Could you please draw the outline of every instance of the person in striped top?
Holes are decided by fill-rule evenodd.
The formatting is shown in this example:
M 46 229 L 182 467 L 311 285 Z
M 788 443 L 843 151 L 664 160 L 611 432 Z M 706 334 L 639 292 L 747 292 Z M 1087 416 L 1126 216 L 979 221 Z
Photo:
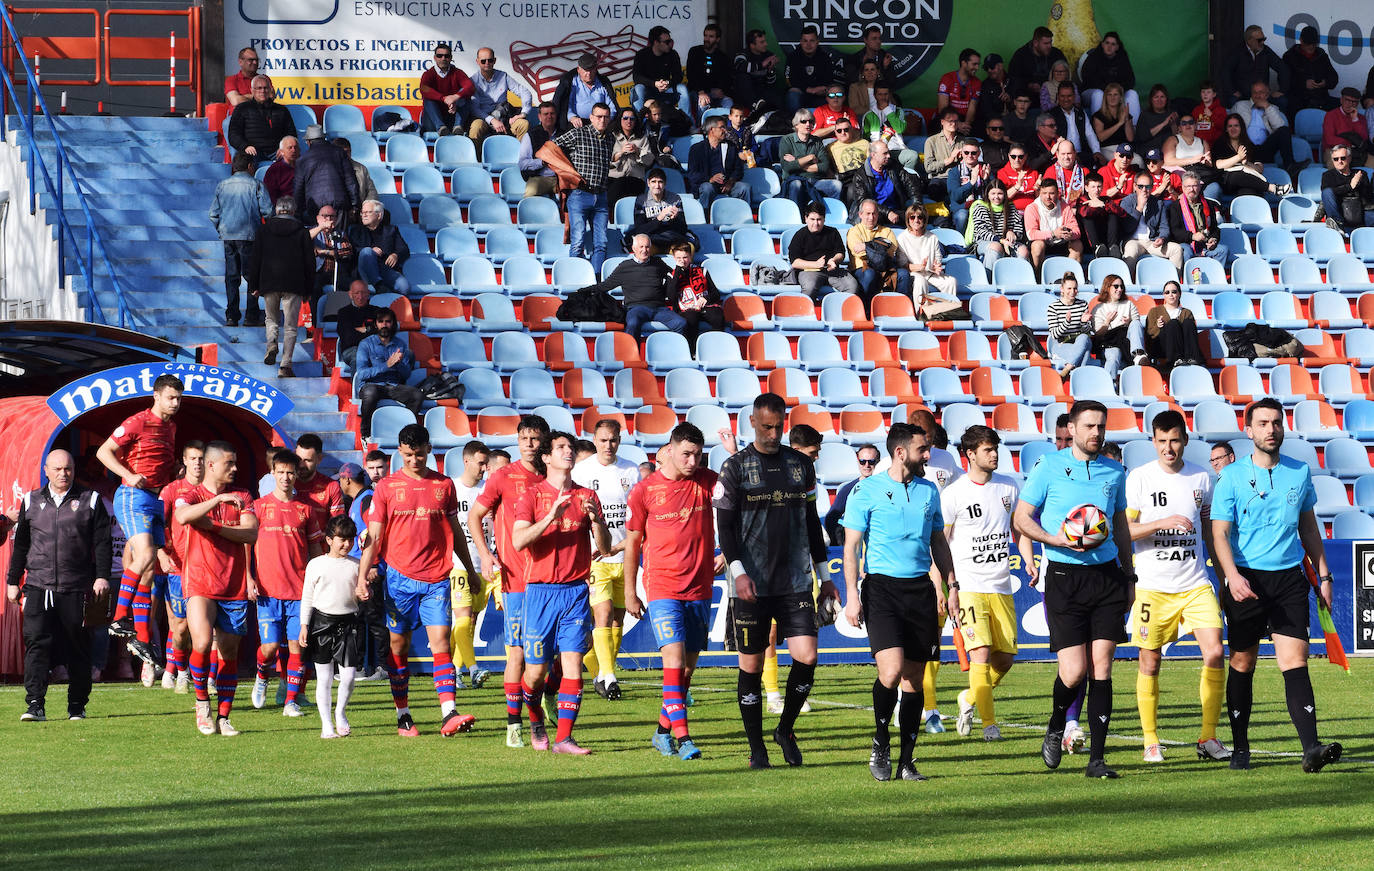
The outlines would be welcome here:
M 1060 280 L 1059 299 L 1049 305 L 1047 312 L 1050 339 L 1049 349 L 1052 362 L 1061 376 L 1066 378 L 1073 369 L 1087 363 L 1091 350 L 1091 337 L 1092 327 L 1091 316 L 1086 302 L 1077 298 L 1078 280 L 1074 273 L 1066 272 Z

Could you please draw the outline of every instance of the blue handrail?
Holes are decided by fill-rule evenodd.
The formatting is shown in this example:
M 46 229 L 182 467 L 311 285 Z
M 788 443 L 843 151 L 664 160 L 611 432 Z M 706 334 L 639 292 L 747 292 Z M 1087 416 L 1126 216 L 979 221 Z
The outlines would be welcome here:
M 30 215 L 36 214 L 35 166 L 39 171 L 49 194 L 55 201 L 60 231 L 57 238 L 58 252 L 59 285 L 65 285 L 66 272 L 64 239 L 69 238 L 74 251 L 81 252 L 81 246 L 65 214 L 63 184 L 64 171 L 71 182 L 86 223 L 85 255 L 77 254 L 78 266 L 86 284 L 87 307 L 91 320 L 96 323 L 108 324 L 96 291 L 93 266 L 97 249 L 111 282 L 117 302 L 119 327 L 128 328 L 132 319 L 119 281 L 83 192 L 80 180 L 74 171 L 45 100 L 40 91 L 35 92 L 32 86 L 35 79 L 7 5 L 0 3 L 0 20 L 4 25 L 0 40 L 12 47 L 26 74 L 24 100 L 20 99 L 9 69 L 0 63 L 0 77 L 8 94 L 0 94 L 22 109 L 16 115 L 26 134 Z M 56 151 L 55 184 L 36 141 L 33 118 L 35 99 L 53 137 Z M 7 111 L 0 111 L 0 139 L 6 136 Z

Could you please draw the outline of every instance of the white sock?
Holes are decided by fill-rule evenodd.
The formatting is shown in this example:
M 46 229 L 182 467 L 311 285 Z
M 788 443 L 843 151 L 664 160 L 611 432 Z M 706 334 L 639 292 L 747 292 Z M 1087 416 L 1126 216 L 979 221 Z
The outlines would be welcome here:
M 441 714 L 445 716 L 456 710 L 456 702 L 453 700 L 445 700 L 441 702 Z
M 317 678 L 315 695 L 317 707 L 322 723 L 322 729 L 326 732 L 333 731 L 333 721 L 331 715 L 332 700 L 331 698 L 334 667 L 333 663 L 316 664 Z
M 340 667 L 339 671 L 340 681 L 338 696 L 335 712 L 336 722 L 341 725 L 347 725 L 345 714 L 346 707 L 352 695 L 357 674 L 357 667 Z

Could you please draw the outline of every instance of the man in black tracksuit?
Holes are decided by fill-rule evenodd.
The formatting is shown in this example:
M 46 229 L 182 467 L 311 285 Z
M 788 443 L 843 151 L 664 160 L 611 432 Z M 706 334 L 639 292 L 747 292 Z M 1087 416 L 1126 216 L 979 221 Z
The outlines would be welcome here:
M 112 559 L 111 519 L 98 493 L 73 483 L 74 463 L 71 453 L 58 449 L 48 454 L 44 466 L 49 485 L 26 494 L 16 528 L 6 590 L 9 603 L 20 602 L 20 582 L 24 580 L 22 617 L 25 648 L 25 684 L 27 708 L 21 719 L 27 721 L 45 720 L 44 702 L 54 650 L 61 640 L 69 672 L 68 697 L 68 719 L 84 719 L 91 688 L 91 644 L 89 631 L 83 626 L 87 596 L 108 596 Z

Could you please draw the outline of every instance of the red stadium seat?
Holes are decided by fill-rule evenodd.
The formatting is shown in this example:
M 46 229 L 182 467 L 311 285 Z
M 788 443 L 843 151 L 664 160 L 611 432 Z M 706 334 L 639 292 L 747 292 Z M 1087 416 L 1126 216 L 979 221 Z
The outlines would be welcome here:
M 742 292 L 735 292 L 725 299 L 723 305 L 723 313 L 727 324 L 741 331 L 767 329 L 771 328 L 771 322 L 761 297 L 755 294 Z
M 548 294 L 532 294 L 525 297 L 521 304 L 521 319 L 526 329 L 532 332 L 549 332 L 552 328 L 550 321 L 556 319 L 556 313 L 562 301 L 559 297 Z
M 807 424 L 818 430 L 823 437 L 836 435 L 835 424 L 833 416 L 820 405 L 809 405 L 799 405 L 789 410 L 787 422 L 787 428 L 790 430 L 801 424 Z

